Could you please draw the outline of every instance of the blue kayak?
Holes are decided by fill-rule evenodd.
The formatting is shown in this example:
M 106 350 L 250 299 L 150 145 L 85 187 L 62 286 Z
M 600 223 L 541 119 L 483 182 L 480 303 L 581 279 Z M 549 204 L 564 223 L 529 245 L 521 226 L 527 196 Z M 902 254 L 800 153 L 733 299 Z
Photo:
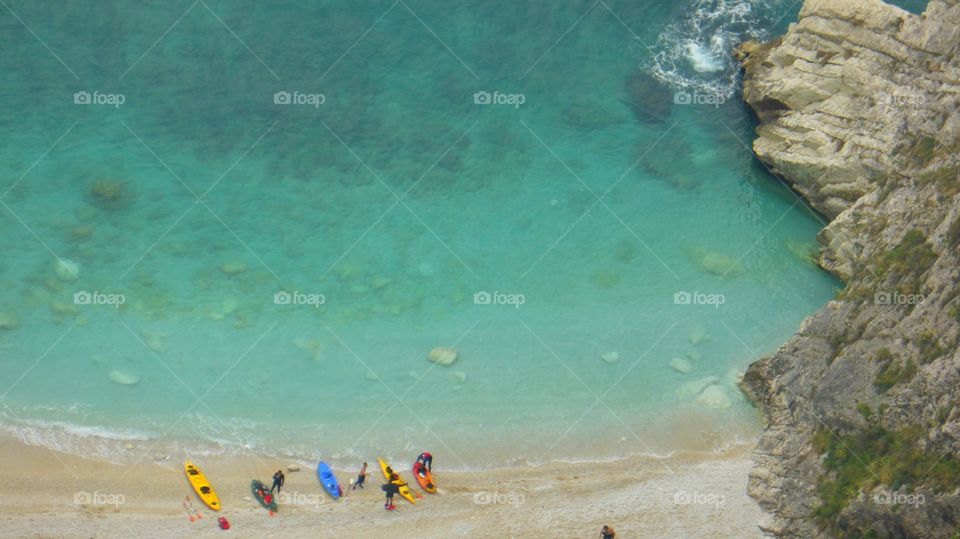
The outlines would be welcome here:
M 320 461 L 317 466 L 317 476 L 325 490 L 335 499 L 338 499 L 340 495 L 340 490 L 336 479 L 332 471 L 326 463 L 322 461 Z

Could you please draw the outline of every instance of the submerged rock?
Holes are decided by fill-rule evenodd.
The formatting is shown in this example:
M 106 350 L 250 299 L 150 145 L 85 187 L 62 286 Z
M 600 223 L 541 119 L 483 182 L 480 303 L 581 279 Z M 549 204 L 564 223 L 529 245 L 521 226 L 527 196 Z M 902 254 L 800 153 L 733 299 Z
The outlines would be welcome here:
M 458 356 L 457 352 L 452 348 L 448 347 L 436 347 L 429 352 L 427 357 L 429 361 L 436 363 L 443 366 L 448 366 L 454 363 Z
M 55 264 L 55 272 L 58 278 L 64 281 L 74 281 L 79 278 L 80 270 L 79 264 L 67 259 L 58 259 Z
M 685 374 L 692 372 L 692 367 L 691 363 L 687 360 L 683 358 L 674 358 L 670 360 L 669 365 L 672 369 L 678 372 Z
M 102 209 L 112 211 L 122 209 L 128 206 L 132 200 L 132 193 L 123 182 L 101 180 L 94 183 L 90 188 L 89 193 L 94 204 Z
M 451 374 L 452 378 L 461 384 L 465 382 L 467 378 L 467 374 L 462 371 L 458 371 Z
M 625 89 L 626 97 L 623 101 L 630 109 L 637 120 L 643 123 L 649 123 L 658 124 L 662 123 L 670 117 L 673 105 L 673 94 L 670 89 L 653 77 L 637 68 L 625 82 Z
M 708 408 L 720 410 L 730 408 L 732 403 L 727 391 L 722 385 L 714 384 L 707 387 L 696 397 L 695 401 L 700 404 Z
M 233 276 L 244 272 L 247 270 L 247 266 L 243 262 L 237 261 L 226 261 L 220 265 L 220 270 L 225 274 Z
M 805 242 L 792 239 L 786 239 L 785 246 L 794 258 L 804 263 L 814 266 L 818 266 L 819 246 L 814 242 Z
M 20 327 L 20 322 L 16 315 L 12 312 L 0 311 L 0 330 L 14 330 Z
M 609 351 L 601 354 L 601 359 L 605 362 L 609 364 L 613 364 L 618 362 L 620 358 L 619 352 L 614 351 Z
M 621 278 L 619 273 L 610 269 L 602 269 L 594 271 L 590 275 L 590 281 L 596 285 L 605 288 L 612 288 L 620 283 Z
M 682 399 L 685 399 L 694 396 L 696 396 L 703 392 L 706 388 L 719 383 L 720 379 L 716 376 L 710 376 L 682 384 L 677 392 L 677 396 Z
M 109 374 L 110 381 L 122 385 L 127 385 L 129 386 L 138 384 L 140 380 L 140 376 L 138 374 L 130 372 L 114 369 Z
M 688 335 L 688 341 L 693 345 L 698 345 L 704 342 L 708 339 L 708 336 L 705 329 L 700 326 L 696 326 Z

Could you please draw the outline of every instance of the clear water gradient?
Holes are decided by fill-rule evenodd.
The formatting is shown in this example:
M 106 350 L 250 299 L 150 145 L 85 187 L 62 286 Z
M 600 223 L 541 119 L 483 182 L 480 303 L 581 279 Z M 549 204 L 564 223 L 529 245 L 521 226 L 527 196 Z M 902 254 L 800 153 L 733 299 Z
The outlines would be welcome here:
M 0 322 L 0 388 L 4 427 L 35 443 L 119 456 L 127 439 L 141 439 L 134 451 L 258 451 L 307 456 L 402 455 L 425 446 L 447 454 L 448 465 L 476 466 L 516 460 L 609 456 L 725 443 L 757 422 L 735 385 L 738 371 L 785 340 L 804 318 L 828 300 L 837 284 L 808 259 L 821 221 L 750 156 L 753 119 L 721 83 L 711 104 L 674 103 L 684 77 L 722 82 L 736 73 L 724 56 L 716 75 L 696 70 L 696 57 L 678 64 L 681 83 L 650 86 L 649 100 L 669 103 L 664 121 L 640 122 L 630 107 L 640 100 L 627 81 L 650 70 L 659 47 L 685 47 L 668 32 L 701 16 L 702 39 L 774 33 L 795 16 L 796 7 L 748 1 L 737 26 L 709 27 L 709 2 L 439 2 L 204 2 L 10 2 L 0 18 L 4 39 L 0 165 Z M 426 357 L 437 346 L 454 347 L 459 357 L 452 366 L 434 365 Z

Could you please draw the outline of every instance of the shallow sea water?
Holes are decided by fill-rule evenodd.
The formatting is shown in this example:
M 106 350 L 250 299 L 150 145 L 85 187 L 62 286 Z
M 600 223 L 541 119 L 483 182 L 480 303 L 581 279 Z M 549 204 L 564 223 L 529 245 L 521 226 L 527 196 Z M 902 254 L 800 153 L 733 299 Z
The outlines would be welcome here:
M 401 457 L 427 447 L 461 467 L 722 446 L 755 430 L 758 418 L 734 386 L 739 371 L 783 342 L 839 286 L 808 257 L 822 221 L 750 156 L 753 120 L 735 96 L 736 72 L 725 53 L 737 39 L 775 35 L 796 15 L 789 2 L 491 2 L 410 2 L 142 2 L 118 4 L 9 2 L 17 17 L 0 17 L 5 42 L 0 183 L 0 322 L 0 349 L 3 428 L 30 442 L 119 459 L 126 453 L 262 452 L 337 460 L 375 453 Z M 667 106 L 659 121 L 634 115 L 639 96 Z M 434 365 L 426 355 L 437 346 L 454 347 L 459 357 L 452 366 Z

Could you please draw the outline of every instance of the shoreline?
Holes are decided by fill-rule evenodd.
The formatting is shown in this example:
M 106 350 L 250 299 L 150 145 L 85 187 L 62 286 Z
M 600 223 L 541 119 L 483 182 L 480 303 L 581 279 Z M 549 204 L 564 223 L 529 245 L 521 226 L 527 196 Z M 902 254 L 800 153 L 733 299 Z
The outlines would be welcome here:
M 350 492 L 345 499 L 334 501 L 324 494 L 311 467 L 288 473 L 279 512 L 272 518 L 250 498 L 249 483 L 252 478 L 267 480 L 277 468 L 286 470 L 291 461 L 256 455 L 212 458 L 196 462 L 217 490 L 224 508 L 219 514 L 203 509 L 204 518 L 191 524 L 181 503 L 188 494 L 196 508 L 201 507 L 179 469 L 180 462 L 156 463 L 148 460 L 126 466 L 81 458 L 22 443 L 4 435 L 0 442 L 5 458 L 0 465 L 0 474 L 7 479 L 0 493 L 0 523 L 9 537 L 130 537 L 148 531 L 152 537 L 212 536 L 223 533 L 215 525 L 217 516 L 225 516 L 240 536 L 339 537 L 361 534 L 370 537 L 458 536 L 463 537 L 582 537 L 595 535 L 603 524 L 613 525 L 623 537 L 665 537 L 686 536 L 743 537 L 751 529 L 758 538 L 765 514 L 745 492 L 754 443 L 739 444 L 718 453 L 680 452 L 665 458 L 635 456 L 608 462 L 575 463 L 555 461 L 536 466 L 503 467 L 480 471 L 450 471 L 439 464 L 434 475 L 441 492 L 428 496 L 415 507 L 399 499 L 396 512 L 385 512 L 375 458 L 371 455 L 367 489 Z M 333 469 L 339 480 L 355 476 L 357 470 Z M 400 474 L 412 482 L 409 471 Z M 20 484 L 30 492 L 22 494 Z

